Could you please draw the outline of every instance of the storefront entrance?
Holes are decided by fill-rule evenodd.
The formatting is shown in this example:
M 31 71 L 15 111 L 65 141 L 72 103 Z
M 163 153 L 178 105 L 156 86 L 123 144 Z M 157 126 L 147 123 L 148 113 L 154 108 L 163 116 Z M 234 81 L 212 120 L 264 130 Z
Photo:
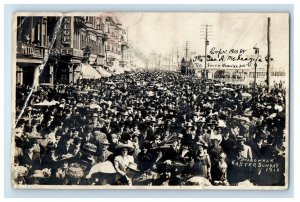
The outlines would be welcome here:
M 23 84 L 32 86 L 33 85 L 34 77 L 35 67 L 33 66 L 24 66 L 22 67 L 23 71 Z

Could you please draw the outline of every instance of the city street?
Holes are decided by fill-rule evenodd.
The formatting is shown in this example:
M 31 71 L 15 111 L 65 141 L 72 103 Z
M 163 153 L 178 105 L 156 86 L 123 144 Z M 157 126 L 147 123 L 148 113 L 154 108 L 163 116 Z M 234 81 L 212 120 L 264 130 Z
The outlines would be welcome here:
M 34 16 L 18 13 L 14 15 L 16 24 L 13 72 L 13 90 L 12 169 L 12 181 L 15 188 L 43 188 L 50 185 L 54 188 L 65 188 L 69 185 L 83 185 L 105 187 L 133 186 L 189 188 L 201 188 L 255 189 L 286 189 L 288 185 L 289 121 L 289 15 L 285 13 L 210 13 L 101 12 L 97 13 L 72 13 L 60 16 L 43 14 Z
M 27 168 L 23 176 L 15 179 L 18 184 L 73 184 L 102 185 L 106 184 L 161 185 L 195 185 L 202 183 L 227 186 L 248 183 L 259 186 L 284 184 L 285 141 L 286 135 L 285 124 L 285 91 L 281 88 L 273 88 L 269 94 L 261 88 L 254 92 L 246 86 L 229 84 L 183 76 L 178 73 L 155 71 L 140 71 L 94 80 L 83 79 L 79 83 L 67 85 L 41 86 L 33 93 L 21 118 L 17 123 L 15 140 L 18 151 L 15 155 L 15 164 Z M 17 116 L 23 106 L 29 90 L 26 86 L 17 86 Z M 134 167 L 125 179 L 123 173 L 128 171 L 126 164 Z M 198 181 L 194 182 L 195 177 Z

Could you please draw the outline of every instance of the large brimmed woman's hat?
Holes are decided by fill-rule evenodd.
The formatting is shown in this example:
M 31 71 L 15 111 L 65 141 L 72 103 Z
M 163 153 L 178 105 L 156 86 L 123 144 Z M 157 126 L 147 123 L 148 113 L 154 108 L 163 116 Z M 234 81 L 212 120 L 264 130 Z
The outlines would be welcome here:
M 132 144 L 128 143 L 120 143 L 114 148 L 118 149 L 121 149 L 126 148 L 131 151 L 132 151 L 134 150 L 134 146 Z
M 89 142 L 86 143 L 82 145 L 84 146 L 82 146 L 81 151 L 87 154 L 90 154 L 95 155 L 97 152 L 97 147 L 96 145 Z
M 84 175 L 84 173 L 82 169 L 79 165 L 75 164 L 73 165 L 71 165 L 66 171 L 66 175 L 69 177 L 77 179 L 82 178 Z
M 137 164 L 135 163 L 130 162 L 128 166 L 127 167 L 132 170 L 135 171 L 139 171 L 138 167 L 137 169 Z

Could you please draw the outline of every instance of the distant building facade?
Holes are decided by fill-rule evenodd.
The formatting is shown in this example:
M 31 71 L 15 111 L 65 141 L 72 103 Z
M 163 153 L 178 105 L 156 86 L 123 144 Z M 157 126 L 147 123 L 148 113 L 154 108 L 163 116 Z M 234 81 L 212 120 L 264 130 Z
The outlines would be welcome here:
M 50 16 L 46 17 L 18 17 L 17 22 L 17 58 L 16 56 L 17 83 L 32 85 L 34 80 L 38 83 L 54 84 L 55 83 L 76 83 L 78 78 L 82 75 L 82 71 L 81 64 L 87 65 L 91 68 L 103 68 L 108 71 L 112 71 L 109 67 L 120 68 L 126 64 L 126 51 L 128 46 L 124 36 L 127 33 L 121 28 L 121 24 L 111 17 L 105 16 L 77 16 L 53 17 Z

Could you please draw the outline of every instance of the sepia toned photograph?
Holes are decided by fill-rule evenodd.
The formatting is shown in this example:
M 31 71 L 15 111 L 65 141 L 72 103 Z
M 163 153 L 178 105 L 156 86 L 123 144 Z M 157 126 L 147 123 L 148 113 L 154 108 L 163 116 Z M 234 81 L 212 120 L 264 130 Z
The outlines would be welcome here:
M 288 13 L 208 13 L 186 12 L 78 12 L 71 13 L 30 12 L 16 12 L 13 17 L 12 99 L 11 170 L 11 183 L 14 188 L 46 189 L 211 189 L 283 190 L 289 187 L 289 117 L 290 21 Z

